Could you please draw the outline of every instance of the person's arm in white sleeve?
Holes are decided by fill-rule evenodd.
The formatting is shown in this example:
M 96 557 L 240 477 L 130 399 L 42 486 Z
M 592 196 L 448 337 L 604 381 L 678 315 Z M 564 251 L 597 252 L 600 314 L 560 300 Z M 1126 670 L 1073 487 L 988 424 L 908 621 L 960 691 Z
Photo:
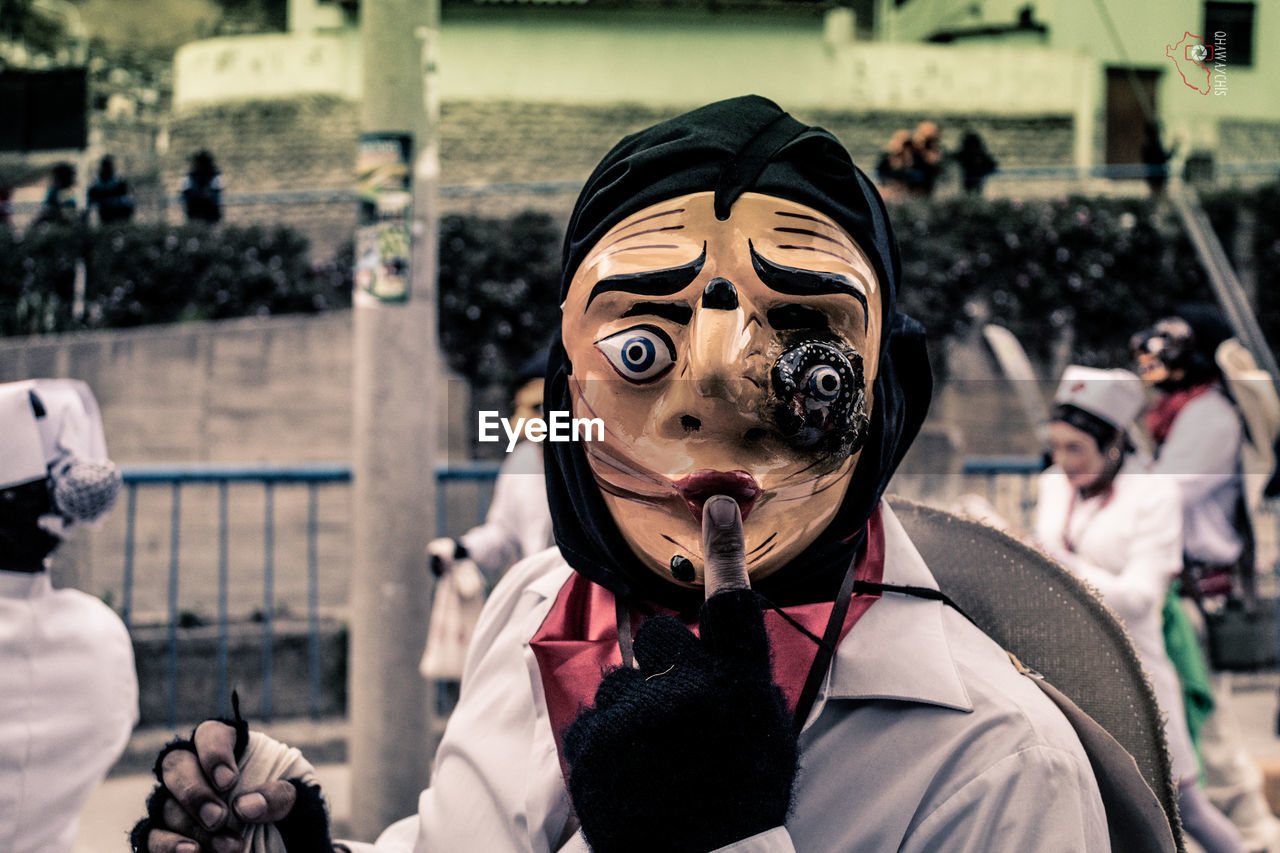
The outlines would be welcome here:
M 1175 492 L 1159 487 L 1159 479 L 1143 476 L 1151 486 L 1142 496 L 1142 506 L 1134 521 L 1134 526 L 1127 540 L 1128 551 L 1124 569 L 1117 574 L 1100 567 L 1074 553 L 1058 548 L 1050 548 L 1051 553 L 1077 576 L 1096 588 L 1106 603 L 1122 620 L 1142 617 L 1161 606 L 1167 595 L 1169 586 L 1182 568 L 1182 511 Z
M 541 445 L 522 441 L 503 464 L 495 483 L 493 497 L 484 523 L 470 530 L 459 538 L 471 558 L 491 580 L 512 564 L 545 548 L 550 519 L 545 492 L 545 479 L 540 461 Z M 538 529 L 532 538 L 528 531 L 531 524 Z M 530 548 L 529 542 L 537 539 L 537 546 Z
M 1240 421 L 1228 400 L 1216 395 L 1198 398 L 1188 403 L 1170 431 L 1151 470 L 1154 474 L 1177 483 L 1184 503 L 1193 505 L 1235 477 L 1243 434 Z

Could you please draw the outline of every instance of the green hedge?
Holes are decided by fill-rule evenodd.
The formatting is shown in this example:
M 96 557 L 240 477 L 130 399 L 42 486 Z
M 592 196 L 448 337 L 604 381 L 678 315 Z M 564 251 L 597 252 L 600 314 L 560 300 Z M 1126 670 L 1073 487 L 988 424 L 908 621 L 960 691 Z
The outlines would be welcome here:
M 1066 329 L 1070 331 L 1073 362 L 1110 366 L 1127 362 L 1127 342 L 1131 333 L 1152 323 L 1178 301 L 1213 299 L 1206 279 L 1171 209 L 1154 205 L 1150 199 L 1067 198 L 1032 202 L 954 198 L 929 204 L 913 203 L 896 206 L 891 213 L 898 231 L 904 266 L 903 309 L 921 319 L 935 340 L 965 331 L 976 316 L 1004 325 L 1020 339 L 1032 357 L 1046 360 Z
M 1098 365 L 1126 364 L 1128 335 L 1152 322 L 1180 300 L 1212 300 L 1212 290 L 1170 206 L 1147 199 L 1073 198 L 1024 202 L 963 197 L 898 204 L 890 208 L 902 249 L 904 276 L 900 307 L 924 323 L 934 341 L 935 367 L 945 338 L 966 332 L 978 316 L 1011 328 L 1034 358 L 1045 360 L 1067 332 L 1073 361 Z M 71 317 L 76 229 L 32 228 L 24 238 L 0 231 L 0 334 L 8 335 L 330 309 L 351 304 L 351 248 L 324 264 L 311 263 L 304 238 L 288 228 L 130 225 L 92 231 L 87 238 L 89 281 L 84 319 L 77 323 Z M 558 323 L 559 225 L 547 214 L 526 212 L 504 219 L 453 215 L 442 218 L 440 232 L 440 331 L 449 365 L 480 386 L 508 386 L 519 363 L 548 339 Z M 1280 183 L 1249 191 L 1224 191 L 1203 197 L 1207 214 L 1238 268 L 1256 274 L 1258 318 L 1270 342 L 1280 341 Z
M 560 226 L 546 213 L 527 211 L 506 219 L 450 215 L 441 218 L 439 233 L 439 326 L 442 349 L 450 367 L 480 386 L 501 387 L 510 390 L 520 365 L 548 341 L 559 323 Z
M 306 239 L 293 229 L 282 227 L 223 227 L 129 224 L 104 227 L 87 232 L 74 227 L 46 226 L 30 228 L 23 234 L 0 230 L 0 335 L 17 335 L 285 313 L 321 311 L 350 305 L 351 253 L 348 247 L 327 263 L 313 264 Z M 86 262 L 85 306 L 81 319 L 72 317 L 76 258 L 82 249 Z

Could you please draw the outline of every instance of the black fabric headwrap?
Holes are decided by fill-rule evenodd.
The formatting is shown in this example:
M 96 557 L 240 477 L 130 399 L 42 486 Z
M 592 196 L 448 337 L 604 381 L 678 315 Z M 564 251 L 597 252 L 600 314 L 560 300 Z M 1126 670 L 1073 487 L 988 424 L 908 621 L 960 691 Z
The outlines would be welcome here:
M 896 293 L 901 273 L 898 250 L 882 200 L 871 181 L 852 162 L 845 148 L 827 130 L 802 124 L 766 98 L 750 95 L 710 104 L 627 137 L 605 156 L 583 187 L 571 218 L 564 242 L 561 293 L 562 302 L 580 262 L 607 231 L 624 218 L 651 205 L 688 193 L 715 191 L 715 214 L 723 219 L 743 192 L 757 192 L 794 201 L 825 213 L 849 233 L 873 262 L 882 292 L 883 331 L 869 433 L 844 501 L 830 525 L 790 564 L 756 584 L 756 590 L 780 605 L 833 599 L 861 540 L 861 531 L 925 417 L 933 387 L 921 325 L 896 311 Z M 581 574 L 623 598 L 637 598 L 684 610 L 696 608 L 703 594 L 665 581 L 633 555 L 608 511 L 581 447 L 576 443 L 548 443 L 546 450 L 548 493 L 556 542 L 568 563 Z M 548 361 L 545 411 L 570 411 L 568 377 L 573 369 L 558 339 Z

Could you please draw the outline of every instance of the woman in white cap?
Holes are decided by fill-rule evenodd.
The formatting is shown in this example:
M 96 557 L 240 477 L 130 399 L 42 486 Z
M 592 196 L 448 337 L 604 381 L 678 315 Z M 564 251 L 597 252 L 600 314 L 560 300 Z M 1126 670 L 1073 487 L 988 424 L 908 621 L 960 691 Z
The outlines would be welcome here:
M 1040 544 L 1072 572 L 1095 588 L 1124 624 L 1148 674 L 1166 721 L 1166 733 L 1175 779 L 1179 787 L 1179 809 L 1186 831 L 1209 853 L 1246 849 L 1233 825 L 1210 802 L 1197 783 L 1197 764 L 1185 718 L 1180 683 L 1163 644 L 1161 610 L 1170 586 L 1182 565 L 1182 510 L 1177 491 L 1153 484 L 1148 461 L 1134 453 L 1126 428 L 1145 405 L 1142 381 L 1130 371 L 1067 367 L 1054 400 L 1047 432 L 1053 465 L 1040 476 L 1035 533 Z
M 120 488 L 120 473 L 107 458 L 98 407 L 87 385 L 71 380 L 35 380 L 0 384 L 0 594 L 0 810 L 0 848 L 15 853 L 70 853 L 75 841 L 80 810 L 120 755 L 138 718 L 138 691 L 131 640 L 121 619 L 99 599 L 77 590 L 52 588 L 45 561 L 73 524 L 97 520 L 110 509 Z

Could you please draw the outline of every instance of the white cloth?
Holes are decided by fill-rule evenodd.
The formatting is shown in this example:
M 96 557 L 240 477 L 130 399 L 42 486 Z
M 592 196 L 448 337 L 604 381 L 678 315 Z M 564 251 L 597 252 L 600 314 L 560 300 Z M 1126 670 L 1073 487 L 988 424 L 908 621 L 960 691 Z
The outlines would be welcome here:
M 306 784 L 315 785 L 319 784 L 313 767 L 298 750 L 257 732 L 250 732 L 248 743 L 238 763 L 241 772 L 235 785 L 226 795 L 227 802 L 233 802 L 241 793 L 277 779 L 299 779 Z M 285 847 L 274 824 L 257 824 L 246 827 L 241 837 L 245 853 L 285 853 Z
M 1217 565 L 1231 564 L 1240 557 L 1244 543 L 1232 523 L 1243 487 L 1240 463 L 1243 435 L 1240 417 L 1230 401 L 1216 386 L 1186 403 L 1178 414 L 1153 466 L 1153 473 L 1173 480 L 1181 490 L 1183 506 L 1183 549 L 1190 558 Z
M 0 572 L 0 847 L 11 853 L 65 853 L 73 848 L 81 807 L 121 753 L 138 718 L 138 690 L 131 640 L 121 620 L 103 602 L 76 590 L 54 590 L 46 573 Z
M 938 602 L 888 593 L 867 611 L 841 645 L 800 741 L 802 753 L 793 814 L 786 826 L 729 845 L 737 853 L 788 853 L 793 850 L 861 853 L 946 851 L 1072 853 L 1109 850 L 1106 818 L 1090 765 L 1071 727 L 1033 681 L 1018 674 L 1002 650 L 964 618 Z M 573 822 L 536 665 L 529 643 L 572 571 L 553 548 L 515 566 L 492 593 L 472 643 L 459 702 L 440 745 L 430 786 L 420 797 L 418 814 L 395 823 L 374 844 L 351 844 L 352 850 L 394 853 L 465 850 L 538 852 L 587 850 Z M 891 511 L 883 505 L 886 543 L 885 582 L 936 587 L 935 581 Z
M 516 562 L 546 549 L 552 542 L 552 526 L 547 497 L 542 455 L 542 444 L 521 440 L 503 462 L 495 483 L 493 496 L 484 524 L 475 527 L 459 538 L 470 556 L 491 581 Z
M 1114 479 L 1111 492 L 1086 499 L 1072 499 L 1075 490 L 1057 465 L 1041 473 L 1034 534 L 1046 550 L 1077 576 L 1095 588 L 1125 626 L 1149 678 L 1166 721 L 1165 728 L 1176 780 L 1196 775 L 1197 765 L 1186 722 L 1180 681 L 1164 646 L 1162 610 L 1170 586 L 1182 566 L 1181 509 L 1178 493 L 1161 478 L 1150 473 L 1142 460 L 1130 457 Z M 1074 543 L 1074 551 L 1067 547 L 1068 539 Z

